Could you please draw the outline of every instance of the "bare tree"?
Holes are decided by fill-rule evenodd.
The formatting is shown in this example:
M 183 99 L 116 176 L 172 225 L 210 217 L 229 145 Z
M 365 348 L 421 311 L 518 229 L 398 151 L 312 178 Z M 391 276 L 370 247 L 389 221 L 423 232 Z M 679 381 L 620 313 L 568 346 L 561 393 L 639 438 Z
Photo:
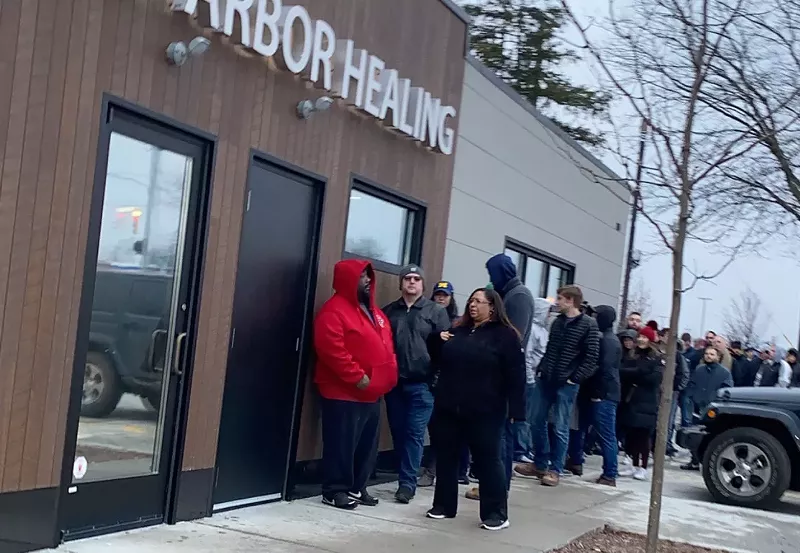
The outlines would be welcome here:
M 682 295 L 699 281 L 713 279 L 732 262 L 738 252 L 763 240 L 764 233 L 777 231 L 779 225 L 759 212 L 770 194 L 759 187 L 759 161 L 770 153 L 775 158 L 796 159 L 785 152 L 794 152 L 793 132 L 797 121 L 797 72 L 780 70 L 780 77 L 759 81 L 757 75 L 769 74 L 773 56 L 762 54 L 766 47 L 778 60 L 795 59 L 794 18 L 787 24 L 780 14 L 794 9 L 795 0 L 639 0 L 618 13 L 612 0 L 606 31 L 612 37 L 609 44 L 600 45 L 589 36 L 586 23 L 578 19 L 567 0 L 560 1 L 579 31 L 583 47 L 615 97 L 623 102 L 629 120 L 612 120 L 615 150 L 632 190 L 635 182 L 639 191 L 638 211 L 652 226 L 672 260 L 670 328 L 679 329 Z M 657 553 L 663 485 L 664 461 L 676 355 L 676 332 L 669 333 L 654 458 L 646 553 Z M 708 274 L 685 265 L 685 249 L 689 240 L 728 251 L 728 261 Z M 787 171 L 770 173 L 769 187 L 786 201 L 793 201 L 793 166 Z M 646 140 L 647 154 L 641 162 L 636 162 L 639 140 Z M 731 194 L 728 188 L 737 183 L 742 187 L 738 194 Z M 638 133 L 640 120 L 648 131 L 642 138 Z M 773 94 L 771 86 L 781 85 L 781 93 Z M 736 113 L 741 120 L 734 122 L 728 113 Z M 607 177 L 598 175 L 597 182 L 604 185 Z M 735 96 L 729 90 L 738 81 Z
M 733 300 L 730 305 L 724 312 L 724 328 L 729 341 L 739 341 L 743 344 L 754 345 L 759 342 L 762 326 L 762 306 L 761 297 L 748 286 L 740 293 L 739 297 Z
M 652 310 L 652 300 L 650 290 L 646 288 L 643 280 L 641 277 L 637 277 L 629 294 L 628 305 L 628 313 L 637 312 L 643 315 L 643 317 L 650 317 Z

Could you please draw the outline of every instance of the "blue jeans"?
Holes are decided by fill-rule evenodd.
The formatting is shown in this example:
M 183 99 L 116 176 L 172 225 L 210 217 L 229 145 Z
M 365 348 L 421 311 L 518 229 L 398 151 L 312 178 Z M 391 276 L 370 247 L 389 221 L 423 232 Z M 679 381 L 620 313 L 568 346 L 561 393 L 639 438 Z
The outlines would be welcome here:
M 533 406 L 535 399 L 535 383 L 526 385 L 526 421 L 514 423 L 515 442 L 514 445 L 514 459 L 519 460 L 524 456 L 528 456 L 532 455 L 531 421 L 533 420 L 534 412 Z
M 563 472 L 564 462 L 568 447 L 570 420 L 578 389 L 577 385 L 566 384 L 559 386 L 540 381 L 536 384 L 534 401 L 536 406 L 531 432 L 534 444 L 534 464 L 540 470 L 547 470 L 549 466 L 557 473 Z M 548 434 L 548 416 L 552 407 L 554 415 L 555 444 L 550 444 Z
M 680 396 L 679 396 L 681 415 L 681 426 L 684 428 L 691 426 L 693 422 L 693 415 L 694 407 L 693 402 L 689 394 L 688 388 L 680 392 Z
M 666 449 L 667 454 L 676 452 L 673 440 L 673 434 L 675 425 L 675 421 L 680 401 L 679 399 L 681 392 L 674 392 L 670 411 L 669 420 Z
M 399 462 L 398 476 L 399 486 L 415 492 L 418 473 L 423 455 L 425 430 L 430 420 L 433 409 L 434 399 L 427 383 L 401 383 L 385 396 L 387 415 L 395 451 Z
M 571 431 L 570 436 L 569 450 L 570 460 L 573 464 L 582 465 L 584 461 L 584 440 L 590 426 L 594 429 L 600 446 L 603 459 L 603 476 L 610 480 L 615 480 L 618 472 L 618 444 L 616 432 L 616 424 L 617 402 L 604 400 L 581 403 L 579 407 L 579 421 L 580 431 Z
M 515 434 L 514 426 L 511 422 L 507 420 L 501 436 L 501 459 L 504 468 L 506 479 L 506 489 L 509 490 L 512 476 L 514 452 Z M 480 479 L 480 474 L 477 475 Z

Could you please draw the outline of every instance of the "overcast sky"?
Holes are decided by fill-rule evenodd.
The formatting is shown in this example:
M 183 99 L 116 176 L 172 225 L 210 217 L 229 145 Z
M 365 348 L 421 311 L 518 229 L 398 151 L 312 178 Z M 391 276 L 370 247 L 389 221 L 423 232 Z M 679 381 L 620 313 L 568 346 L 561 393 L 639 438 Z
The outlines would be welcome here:
M 758 294 L 762 302 L 761 326 L 758 330 L 765 339 L 775 338 L 779 345 L 787 347 L 790 342 L 796 346 L 800 324 L 800 266 L 796 259 L 787 257 L 784 253 L 791 248 L 786 242 L 766 239 L 759 255 L 753 254 L 736 259 L 714 282 L 699 282 L 695 288 L 684 295 L 680 330 L 698 335 L 708 329 L 724 332 L 725 309 L 749 286 Z M 640 278 L 651 296 L 652 310 L 648 317 L 658 321 L 660 325 L 668 321 L 671 304 L 671 259 L 664 248 L 658 246 L 655 232 L 641 217 L 635 246 L 645 254 L 642 265 L 634 270 L 634 282 Z M 727 261 L 727 257 L 715 255 L 701 244 L 693 243 L 687 247 L 685 265 L 701 273 L 714 273 Z M 571 0 L 571 6 L 585 18 L 604 18 L 608 12 L 608 0 Z M 589 63 L 578 63 L 564 71 L 580 84 L 597 84 Z M 705 320 L 705 329 L 701 329 L 702 305 L 701 297 L 709 298 Z M 610 156 L 600 156 L 612 168 L 619 167 Z M 567 34 L 567 39 L 578 42 L 577 35 L 574 31 Z M 625 109 L 624 104 L 616 106 L 617 110 Z M 625 0 L 614 2 L 619 7 Z

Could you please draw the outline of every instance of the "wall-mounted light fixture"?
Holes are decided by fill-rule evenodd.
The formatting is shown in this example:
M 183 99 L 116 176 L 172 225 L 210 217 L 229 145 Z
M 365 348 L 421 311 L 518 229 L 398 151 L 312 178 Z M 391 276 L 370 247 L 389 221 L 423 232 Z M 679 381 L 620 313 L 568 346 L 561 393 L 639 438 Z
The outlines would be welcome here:
M 322 96 L 314 101 L 306 99 L 300 102 L 297 106 L 297 115 L 302 119 L 308 119 L 316 112 L 320 112 L 327 111 L 335 101 L 330 96 Z
M 206 37 L 198 36 L 191 40 L 188 46 L 182 41 L 173 42 L 166 48 L 166 57 L 169 63 L 176 66 L 181 66 L 191 57 L 198 57 L 207 51 L 210 47 L 211 43 Z

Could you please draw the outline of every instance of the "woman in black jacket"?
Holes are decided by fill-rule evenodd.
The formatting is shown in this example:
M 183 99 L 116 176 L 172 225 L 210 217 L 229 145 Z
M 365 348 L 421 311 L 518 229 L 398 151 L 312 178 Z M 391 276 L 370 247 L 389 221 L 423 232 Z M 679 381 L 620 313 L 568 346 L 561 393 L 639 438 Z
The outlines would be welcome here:
M 500 444 L 506 421 L 525 421 L 525 359 L 518 332 L 509 321 L 499 294 L 491 289 L 478 289 L 472 293 L 467 305 L 467 311 L 451 330 L 442 334 L 437 346 L 432 352 L 439 371 L 434 403 L 435 437 L 437 448 L 437 476 L 433 506 L 426 515 L 433 519 L 454 518 L 457 513 L 459 458 L 464 444 L 469 446 L 476 469 L 480 476 L 480 513 L 483 529 L 498 530 L 508 527 L 506 475 L 500 455 Z
M 663 359 L 652 345 L 655 340 L 655 332 L 648 326 L 639 330 L 636 348 L 631 356 L 623 356 L 620 371 L 620 377 L 624 394 L 620 408 L 621 424 L 625 429 L 627 454 L 632 458 L 632 474 L 625 474 L 624 468 L 619 471 L 621 476 L 630 475 L 639 480 L 646 480 L 651 436 L 656 426 L 660 395 L 660 388 L 663 375 Z

